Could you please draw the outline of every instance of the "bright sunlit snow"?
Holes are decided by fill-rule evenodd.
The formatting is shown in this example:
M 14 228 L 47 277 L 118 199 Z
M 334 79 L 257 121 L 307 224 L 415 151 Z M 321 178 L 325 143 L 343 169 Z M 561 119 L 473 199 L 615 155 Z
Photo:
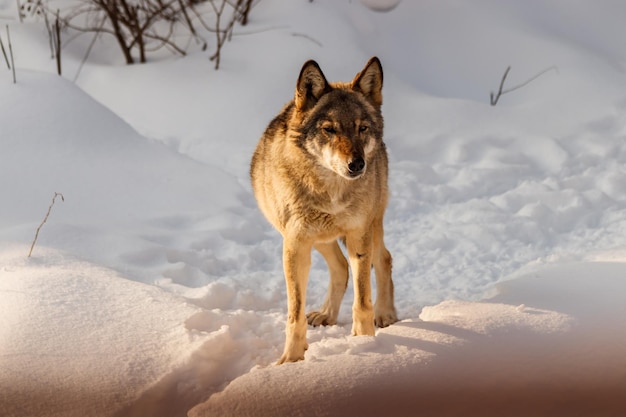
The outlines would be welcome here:
M 618 2 L 538 1 L 462 2 L 260 0 L 253 10 L 249 26 L 239 27 L 224 48 L 219 72 L 199 46 L 184 57 L 160 53 L 143 65 L 126 66 L 111 38 L 100 37 L 83 68 L 79 69 L 92 35 L 75 38 L 63 48 L 63 78 L 56 75 L 43 21 L 18 22 L 15 1 L 0 0 L 0 37 L 6 47 L 6 24 L 10 29 L 18 84 L 0 56 L 0 416 L 197 416 L 504 415 L 509 416 L 626 415 L 626 233 L 626 50 L 624 46 L 626 5 Z M 391 197 L 385 221 L 386 243 L 394 258 L 393 274 L 399 323 L 378 331 L 376 337 L 350 337 L 352 289 L 348 289 L 337 326 L 308 329 L 309 349 L 303 362 L 274 366 L 283 349 L 286 308 L 280 235 L 262 218 L 250 190 L 247 167 L 255 145 L 268 122 L 292 96 L 299 70 L 306 59 L 316 59 L 329 80 L 350 80 L 373 54 L 381 59 L 384 71 L 385 138 L 389 152 Z M 324 259 L 314 254 L 307 294 L 308 310 L 321 305 L 328 280 Z M 505 89 L 529 83 L 501 96 L 495 108 L 488 102 L 510 64 Z M 56 192 L 65 197 L 56 199 L 29 259 L 28 251 Z

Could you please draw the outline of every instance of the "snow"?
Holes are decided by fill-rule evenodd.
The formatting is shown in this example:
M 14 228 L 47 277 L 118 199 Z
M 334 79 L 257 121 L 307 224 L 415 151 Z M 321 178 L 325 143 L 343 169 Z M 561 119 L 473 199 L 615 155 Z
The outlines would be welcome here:
M 621 398 L 626 387 L 626 171 L 626 114 L 624 28 L 625 5 L 618 2 L 421 2 L 369 0 L 358 2 L 262 0 L 253 11 L 250 26 L 238 29 L 223 51 L 221 70 L 215 72 L 206 52 L 192 50 L 186 58 L 158 56 L 146 65 L 124 66 L 111 40 L 102 37 L 78 75 L 90 35 L 71 41 L 64 50 L 64 77 L 55 76 L 42 23 L 17 23 L 14 2 L 0 0 L 0 23 L 10 25 L 18 82 L 14 86 L 10 71 L 0 71 L 0 195 L 0 416 L 138 416 L 413 415 L 622 415 L 626 410 Z M 396 304 L 401 321 L 371 337 L 350 337 L 352 290 L 347 292 L 337 326 L 308 329 L 309 349 L 303 362 L 273 366 L 283 348 L 286 305 L 279 236 L 262 217 L 250 192 L 247 163 L 265 125 L 291 97 L 300 66 L 308 58 L 316 59 L 330 80 L 350 80 L 372 54 L 380 57 L 385 71 L 384 106 L 392 194 L 385 221 L 386 243 L 394 258 Z M 322 303 L 328 279 L 324 261 L 315 255 L 307 293 L 308 310 Z M 512 66 L 505 86 L 519 85 L 545 69 L 550 70 L 522 88 L 502 96 L 494 108 L 488 102 L 508 65 Z M 28 250 L 56 191 L 66 198 L 56 200 L 29 259 Z
M 239 416 L 430 415 L 446 415 L 517 416 L 620 415 L 625 411 L 622 396 L 625 380 L 626 358 L 623 353 L 626 342 L 625 266 L 623 262 L 574 262 L 538 267 L 513 280 L 500 284 L 498 296 L 481 302 L 450 300 L 424 308 L 419 318 L 404 320 L 390 327 L 378 331 L 376 337 L 349 337 L 345 334 L 327 333 L 323 339 L 311 344 L 306 361 L 281 367 L 258 369 L 233 381 L 227 388 L 192 410 L 190 416 L 235 415 Z
M 2 369 L 0 383 L 2 391 L 2 415 L 46 415 L 50 416 L 81 415 L 110 415 L 121 404 L 136 402 L 137 388 L 158 383 L 159 379 L 185 364 L 191 352 L 201 347 L 206 337 L 190 335 L 181 324 L 198 309 L 157 288 L 125 279 L 116 272 L 68 257 L 53 250 L 39 249 L 39 256 L 28 260 L 24 255 L 25 247 L 2 245 L 2 296 L 1 311 Z M 134 345 L 141 340 L 141 350 Z

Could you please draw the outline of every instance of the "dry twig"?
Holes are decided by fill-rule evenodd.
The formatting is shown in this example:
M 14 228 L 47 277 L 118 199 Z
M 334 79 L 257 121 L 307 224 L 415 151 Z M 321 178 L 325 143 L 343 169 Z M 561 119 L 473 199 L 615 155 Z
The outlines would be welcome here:
M 11 66 L 5 49 L 4 44 L 2 41 L 2 39 L 0 36 L 0 48 L 2 52 L 7 66 L 9 70 L 11 70 Z
M 31 257 L 32 252 L 37 241 L 40 230 L 47 220 L 55 203 L 57 197 L 60 196 L 62 201 L 64 202 L 64 198 L 63 194 L 55 192 L 51 203 L 45 216 L 43 220 L 39 226 L 36 231 L 36 233 L 29 252 L 28 257 Z
M 523 83 L 505 90 L 503 89 L 506 78 L 512 66 L 508 66 L 501 80 L 498 92 L 495 96 L 493 92 L 490 93 L 490 102 L 492 106 L 496 105 L 501 95 L 505 94 L 523 87 L 536 79 L 540 76 L 546 73 L 551 70 L 555 70 L 558 74 L 558 69 L 556 66 L 552 66 L 543 70 Z
M 12 46 L 10 35 L 9 26 L 7 23 L 6 28 L 8 45 L 11 64 L 12 73 L 13 77 L 13 82 L 15 85 L 16 81 L 16 73 L 14 60 Z

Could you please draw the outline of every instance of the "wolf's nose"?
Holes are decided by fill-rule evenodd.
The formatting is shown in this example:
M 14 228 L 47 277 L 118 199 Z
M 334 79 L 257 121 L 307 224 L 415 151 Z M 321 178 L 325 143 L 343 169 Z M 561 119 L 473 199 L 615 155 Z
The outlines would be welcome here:
M 362 157 L 358 157 L 349 162 L 348 167 L 350 173 L 354 175 L 359 174 L 362 172 L 365 166 L 365 162 L 363 158 Z

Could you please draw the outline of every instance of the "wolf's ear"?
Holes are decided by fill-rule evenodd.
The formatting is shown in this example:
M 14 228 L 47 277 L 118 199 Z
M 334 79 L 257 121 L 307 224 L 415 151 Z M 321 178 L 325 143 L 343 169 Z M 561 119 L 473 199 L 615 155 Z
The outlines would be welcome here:
M 317 63 L 312 60 L 308 60 L 303 66 L 298 79 L 295 94 L 295 102 L 296 108 L 300 111 L 305 111 L 311 108 L 323 95 L 331 90 L 330 86 Z
M 357 74 L 351 84 L 352 90 L 359 91 L 362 93 L 374 104 L 378 106 L 382 106 L 382 93 L 383 77 L 382 66 L 379 59 L 376 57 L 372 57 L 361 72 Z

